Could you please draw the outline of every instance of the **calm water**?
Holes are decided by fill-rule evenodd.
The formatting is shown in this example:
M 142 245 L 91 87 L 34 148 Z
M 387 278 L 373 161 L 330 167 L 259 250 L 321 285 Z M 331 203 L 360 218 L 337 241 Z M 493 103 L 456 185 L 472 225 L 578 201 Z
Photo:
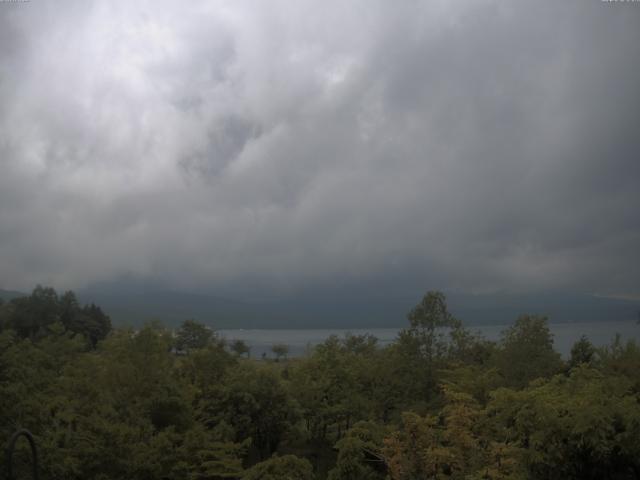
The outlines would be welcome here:
M 355 335 L 372 334 L 378 338 L 379 344 L 383 346 L 392 342 L 397 336 L 399 329 L 391 328 L 375 329 L 300 329 L 220 330 L 219 333 L 228 340 L 240 339 L 245 341 L 251 348 L 251 357 L 261 357 L 265 352 L 268 357 L 274 356 L 270 348 L 277 343 L 289 345 L 289 356 L 303 356 L 310 352 L 313 346 L 323 342 L 331 335 L 343 336 L 349 332 Z M 640 342 L 640 326 L 634 322 L 602 322 L 600 323 L 575 323 L 549 324 L 550 328 L 554 336 L 554 346 L 564 357 L 568 356 L 572 345 L 581 335 L 585 335 L 597 346 L 603 346 L 611 343 L 617 332 L 625 340 L 635 339 Z M 498 340 L 502 331 L 509 326 L 501 325 L 470 328 L 471 330 L 479 332 L 486 338 L 492 340 Z

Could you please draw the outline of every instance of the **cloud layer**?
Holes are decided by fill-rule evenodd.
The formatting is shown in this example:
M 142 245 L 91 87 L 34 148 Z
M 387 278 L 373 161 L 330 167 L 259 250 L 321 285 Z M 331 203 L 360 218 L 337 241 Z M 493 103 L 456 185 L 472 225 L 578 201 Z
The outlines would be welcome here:
M 387 288 L 441 288 L 465 291 L 566 289 L 600 293 L 640 295 L 640 62 L 640 5 L 591 1 L 545 2 L 470 1 L 466 2 L 307 1 L 285 2 L 50 2 L 0 3 L 0 287 L 27 288 L 38 282 L 76 288 L 130 274 L 175 288 L 217 291 L 247 288 L 282 290 L 363 284 Z

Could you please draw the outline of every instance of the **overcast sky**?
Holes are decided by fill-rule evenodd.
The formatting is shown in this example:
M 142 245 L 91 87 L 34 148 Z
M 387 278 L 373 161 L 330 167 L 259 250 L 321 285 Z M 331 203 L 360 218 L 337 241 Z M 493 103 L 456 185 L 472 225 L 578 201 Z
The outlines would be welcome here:
M 0 288 L 31 289 L 37 282 L 72 289 L 127 276 L 147 280 L 175 289 L 216 291 L 250 288 L 281 291 L 341 285 L 369 285 L 373 288 L 444 289 L 466 292 L 559 290 L 640 296 L 640 4 L 594 0 L 556 1 L 217 1 L 88 2 L 32 0 L 28 2 L 0 2 Z

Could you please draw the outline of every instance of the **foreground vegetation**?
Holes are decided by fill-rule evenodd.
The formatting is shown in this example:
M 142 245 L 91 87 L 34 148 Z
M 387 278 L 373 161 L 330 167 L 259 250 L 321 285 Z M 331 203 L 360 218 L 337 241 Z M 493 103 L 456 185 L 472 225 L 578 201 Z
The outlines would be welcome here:
M 380 349 L 374 336 L 330 337 L 307 357 L 280 361 L 251 359 L 243 343 L 225 344 L 203 325 L 187 320 L 176 333 L 153 323 L 140 330 L 112 329 L 109 319 L 97 306 L 80 306 L 72 292 L 59 295 L 51 289 L 39 287 L 29 296 L 0 305 L 0 435 L 6 439 L 19 427 L 33 431 L 39 448 L 41 479 L 328 479 L 332 480 L 495 479 L 640 479 L 640 349 L 632 342 L 596 349 L 585 337 L 576 343 L 566 363 L 554 349 L 545 318 L 521 316 L 497 344 L 473 335 L 448 313 L 443 294 L 430 291 L 408 315 L 409 325 L 392 345 Z M 28 463 L 27 452 L 19 451 L 18 463 Z

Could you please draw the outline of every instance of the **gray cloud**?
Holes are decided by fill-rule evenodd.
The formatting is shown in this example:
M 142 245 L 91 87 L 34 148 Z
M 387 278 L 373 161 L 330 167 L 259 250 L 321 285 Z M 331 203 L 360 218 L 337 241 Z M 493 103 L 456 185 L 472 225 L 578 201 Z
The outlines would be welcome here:
M 74 288 L 130 274 L 174 287 L 216 290 L 249 287 L 271 290 L 359 285 L 401 289 L 445 288 L 466 291 L 564 289 L 601 293 L 640 295 L 640 187 L 640 137 L 637 130 L 640 107 L 640 8 L 637 4 L 593 1 L 553 2 L 299 2 L 137 2 L 133 4 L 35 1 L 0 5 L 0 286 L 26 289 L 39 282 Z

